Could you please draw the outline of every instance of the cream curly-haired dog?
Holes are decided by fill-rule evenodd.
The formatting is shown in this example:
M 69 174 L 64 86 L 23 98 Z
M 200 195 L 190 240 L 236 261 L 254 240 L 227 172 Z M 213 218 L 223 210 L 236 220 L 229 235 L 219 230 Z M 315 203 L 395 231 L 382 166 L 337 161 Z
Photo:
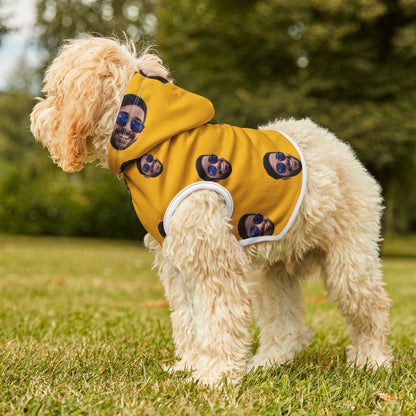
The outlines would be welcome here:
M 303 194 L 282 238 L 241 245 L 230 222 L 230 212 L 225 196 L 210 186 L 187 193 L 176 206 L 165 228 L 168 232 L 164 239 L 149 233 L 145 238 L 145 245 L 155 253 L 155 261 L 171 310 L 173 336 L 178 360 L 172 370 L 192 370 L 192 377 L 205 383 L 217 384 L 224 375 L 237 382 L 248 369 L 290 362 L 296 354 L 308 345 L 313 331 L 304 325 L 301 282 L 320 266 L 329 299 L 336 301 L 349 326 L 349 333 L 352 343 L 347 352 L 348 361 L 360 367 L 367 365 L 373 368 L 392 362 L 392 353 L 386 341 L 389 330 L 388 314 L 390 302 L 383 287 L 378 248 L 382 207 L 379 186 L 355 157 L 350 147 L 308 119 L 298 120 L 291 119 L 272 122 L 261 129 L 281 132 L 291 138 L 303 159 L 305 178 Z M 155 89 L 173 86 L 171 82 L 164 84 L 169 73 L 158 57 L 147 50 L 138 57 L 133 45 L 106 38 L 87 36 L 79 39 L 67 41 L 46 72 L 43 91 L 45 95 L 34 108 L 31 117 L 31 129 L 35 137 L 47 147 L 54 162 L 64 170 L 70 172 L 82 169 L 85 163 L 96 161 L 108 167 L 109 144 L 124 95 L 131 79 L 138 70 Z M 252 306 L 260 329 L 259 347 L 253 357 L 250 352 L 250 331 Z M 259 227 L 250 229 L 253 238 L 262 226 L 260 216 L 253 221 Z M 280 185 L 291 181 L 276 180 Z M 165 118 L 166 125 L 173 121 Z

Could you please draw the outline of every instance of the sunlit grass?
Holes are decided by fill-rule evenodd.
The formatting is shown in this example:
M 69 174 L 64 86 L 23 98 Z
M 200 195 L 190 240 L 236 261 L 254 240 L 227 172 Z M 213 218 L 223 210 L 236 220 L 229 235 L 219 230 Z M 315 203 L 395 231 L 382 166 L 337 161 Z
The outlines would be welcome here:
M 393 301 L 391 312 L 392 331 L 390 341 L 395 351 L 396 359 L 391 372 L 381 370 L 374 373 L 348 368 L 345 362 L 345 348 L 349 341 L 346 335 L 346 326 L 335 305 L 325 299 L 325 293 L 320 282 L 309 283 L 305 288 L 306 321 L 317 330 L 311 346 L 297 357 L 293 365 L 248 374 L 238 386 L 228 386 L 221 391 L 213 391 L 189 381 L 186 374 L 170 375 L 162 369 L 174 360 L 168 307 L 163 300 L 163 291 L 155 272 L 151 270 L 152 257 L 139 243 L 118 241 L 54 238 L 31 238 L 0 235 L 0 375 L 0 414 L 76 415 L 81 414 L 111 415 L 172 414 L 237 415 L 278 414 L 415 414 L 416 372 L 414 347 L 416 342 L 416 258 L 385 258 L 383 262 L 387 289 Z

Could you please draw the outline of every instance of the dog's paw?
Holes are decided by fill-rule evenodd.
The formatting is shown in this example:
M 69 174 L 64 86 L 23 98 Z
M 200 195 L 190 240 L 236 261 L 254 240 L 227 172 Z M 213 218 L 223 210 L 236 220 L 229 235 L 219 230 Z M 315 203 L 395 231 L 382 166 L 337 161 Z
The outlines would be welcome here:
M 242 375 L 238 375 L 233 373 L 226 374 L 222 372 L 209 371 L 205 370 L 198 370 L 193 372 L 191 376 L 193 380 L 203 385 L 215 388 L 220 388 L 224 387 L 228 385 L 234 385 L 238 383 L 241 379 Z
M 387 369 L 391 368 L 391 364 L 393 357 L 392 351 L 389 346 L 383 350 L 371 348 L 360 347 L 359 349 L 353 345 L 349 345 L 346 352 L 347 361 L 359 368 L 366 368 L 370 369 L 375 370 L 381 367 L 387 368 Z
M 270 368 L 290 363 L 293 359 L 295 354 L 279 354 L 276 353 L 265 356 L 261 354 L 255 354 L 249 362 L 247 368 L 247 373 L 255 370 L 260 367 L 266 368 Z
M 163 369 L 171 374 L 175 373 L 176 372 L 188 372 L 192 371 L 193 367 L 191 363 L 190 365 L 186 360 L 178 360 L 180 361 L 176 361 L 173 365 L 168 365 L 166 367 L 165 365 Z
M 266 342 L 267 347 L 261 345 L 256 353 L 249 362 L 247 372 L 254 370 L 259 367 L 268 368 L 278 366 L 292 362 L 296 355 L 309 345 L 309 343 L 312 338 L 314 333 L 314 329 L 306 327 L 300 332 L 293 334 L 289 334 L 281 337 L 277 342 L 274 338 L 272 342 Z

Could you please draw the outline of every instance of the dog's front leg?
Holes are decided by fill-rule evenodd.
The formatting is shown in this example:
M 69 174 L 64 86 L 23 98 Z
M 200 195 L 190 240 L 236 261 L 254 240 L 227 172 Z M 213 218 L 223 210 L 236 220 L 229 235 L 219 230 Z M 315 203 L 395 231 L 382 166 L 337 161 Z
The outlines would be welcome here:
M 175 289 L 170 291 L 170 298 L 175 341 L 178 355 L 183 356 L 185 350 L 194 370 L 193 377 L 205 383 L 213 385 L 221 381 L 224 374 L 232 382 L 239 380 L 244 373 L 249 353 L 250 334 L 247 327 L 251 324 L 250 302 L 246 279 L 248 262 L 245 254 L 232 234 L 225 213 L 224 201 L 215 191 L 197 191 L 190 195 L 180 204 L 170 222 L 170 231 L 163 244 L 162 252 L 174 267 L 178 274 L 170 280 L 176 280 Z M 184 337 L 190 345 L 184 346 L 179 337 Z
M 197 349 L 195 347 L 193 309 L 192 304 L 194 296 L 194 289 L 191 284 L 187 283 L 186 278 L 163 253 L 162 246 L 149 234 L 147 234 L 144 241 L 147 248 L 154 253 L 155 257 L 154 262 L 154 266 L 159 270 L 159 277 L 164 289 L 171 311 L 172 331 L 176 355 L 179 359 L 174 365 L 167 370 L 171 371 L 185 371 L 195 369 L 198 357 Z M 165 249 L 170 244 L 165 244 Z

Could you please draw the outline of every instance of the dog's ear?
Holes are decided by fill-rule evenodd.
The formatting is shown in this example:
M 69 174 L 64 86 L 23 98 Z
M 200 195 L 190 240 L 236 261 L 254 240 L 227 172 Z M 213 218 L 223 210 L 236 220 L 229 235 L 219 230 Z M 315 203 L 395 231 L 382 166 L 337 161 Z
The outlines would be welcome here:
M 109 86 L 102 74 L 96 73 L 89 68 L 81 70 L 74 66 L 69 70 L 60 70 L 52 65 L 45 78 L 45 99 L 39 99 L 39 103 L 34 108 L 31 115 L 31 130 L 37 140 L 41 141 L 49 150 L 52 160 L 65 171 L 71 172 L 81 170 L 84 162 L 88 159 L 88 152 L 87 139 L 96 135 L 95 129 L 104 115 L 104 108 L 115 104 L 109 102 L 108 94 L 113 94 L 110 101 L 114 100 L 114 89 L 105 89 Z
M 30 116 L 31 124 L 31 130 L 35 138 L 48 148 L 52 161 L 65 171 L 70 172 L 81 170 L 83 167 L 82 159 L 86 151 L 86 139 L 92 128 L 77 118 L 77 111 L 68 108 L 64 109 L 57 102 L 54 96 L 46 99 L 39 99 L 40 101 L 34 108 Z
M 113 128 L 116 114 L 129 79 L 137 68 L 137 61 L 133 52 L 123 45 L 110 39 L 87 37 L 83 39 L 69 40 L 47 70 L 45 77 L 43 91 L 45 98 L 39 100 L 31 115 L 31 130 L 37 140 L 47 147 L 54 162 L 64 170 L 70 172 L 81 170 L 84 163 L 105 157 L 107 141 Z

